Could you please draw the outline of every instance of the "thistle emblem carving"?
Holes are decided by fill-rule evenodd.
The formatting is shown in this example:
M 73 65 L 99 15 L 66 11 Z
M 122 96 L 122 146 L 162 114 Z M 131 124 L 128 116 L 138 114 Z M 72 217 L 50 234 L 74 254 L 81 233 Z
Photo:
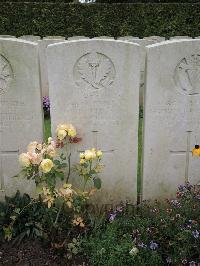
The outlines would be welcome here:
M 83 84 L 93 88 L 96 89 L 108 88 L 113 82 L 115 77 L 115 71 L 114 66 L 110 59 L 106 56 L 100 53 L 94 52 L 92 52 L 85 55 L 80 58 L 79 59 L 75 65 L 74 70 L 75 82 L 79 85 Z

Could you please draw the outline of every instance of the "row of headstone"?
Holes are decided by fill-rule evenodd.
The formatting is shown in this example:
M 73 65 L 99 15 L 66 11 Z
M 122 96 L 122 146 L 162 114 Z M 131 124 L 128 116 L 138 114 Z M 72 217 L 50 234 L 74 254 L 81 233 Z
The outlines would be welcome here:
M 36 41 L 48 39 L 57 39 L 70 40 L 89 39 L 90 39 L 90 37 L 84 36 L 74 36 L 66 38 L 67 37 L 61 36 L 46 36 L 42 38 L 41 36 L 33 35 L 22 35 L 24 36 L 19 36 L 18 39 L 21 39 L 29 41 Z M 158 42 L 164 41 L 167 40 L 165 37 L 157 36 L 150 36 L 142 38 L 131 36 L 121 36 L 123 37 L 118 37 L 117 40 L 132 40 L 136 39 L 143 40 L 152 40 Z M 186 36 L 182 35 L 183 36 L 173 36 L 169 38 L 170 40 L 179 39 L 192 39 L 192 37 L 185 35 Z M 116 38 L 109 36 L 99 36 L 97 37 L 92 38 L 94 39 L 116 39 Z M 0 35 L 0 38 L 16 38 L 16 36 L 10 35 Z M 198 37 L 200 36 L 196 37 L 194 38 L 200 38 Z
M 142 48 L 137 44 L 130 42 L 107 40 L 92 40 L 56 43 L 48 46 L 46 66 L 48 70 L 51 106 L 52 133 L 58 124 L 66 122 L 74 124 L 83 140 L 80 144 L 74 145 L 72 152 L 72 162 L 77 162 L 80 152 L 91 147 L 102 149 L 104 153 L 103 161 L 105 168 L 101 176 L 103 183 L 102 189 L 97 195 L 97 202 L 106 203 L 117 203 L 128 200 L 136 203 L 137 191 L 138 132 L 139 100 L 140 75 L 142 62 L 141 58 Z M 200 112 L 199 101 L 200 62 L 199 47 L 199 40 L 188 40 L 169 41 L 148 45 L 146 49 L 146 67 L 143 159 L 143 199 L 150 199 L 174 196 L 177 185 L 189 181 L 195 184 L 199 182 L 200 165 L 198 158 L 192 157 L 191 150 L 194 145 L 200 143 L 200 129 L 198 118 Z M 39 44 L 17 39 L 0 38 L 0 45 L 0 189 L 1 197 L 5 194 L 12 195 L 18 188 L 23 192 L 30 192 L 34 190 L 34 186 L 27 181 L 10 178 L 18 172 L 18 154 L 26 150 L 26 145 L 31 141 L 35 140 L 42 141 L 43 135 L 43 126 L 40 83 L 39 50 Z

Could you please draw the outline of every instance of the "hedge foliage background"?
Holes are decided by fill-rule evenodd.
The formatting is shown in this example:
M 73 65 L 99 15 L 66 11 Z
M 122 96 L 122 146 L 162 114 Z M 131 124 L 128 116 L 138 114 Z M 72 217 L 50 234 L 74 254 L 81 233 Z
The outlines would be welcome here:
M 142 37 L 147 36 L 156 35 L 169 37 L 175 35 L 181 35 L 200 36 L 200 3 L 184 3 L 180 4 L 176 3 L 161 4 L 157 3 L 145 4 L 146 3 L 130 4 L 72 4 L 54 1 L 54 3 L 43 2 L 40 0 L 40 2 L 30 3 L 32 2 L 0 2 L 0 34 L 6 34 L 19 36 L 32 34 L 41 36 L 52 35 L 62 35 L 67 37 L 75 35 L 83 35 L 91 37 L 105 35 L 117 37 L 118 36 L 129 35 Z

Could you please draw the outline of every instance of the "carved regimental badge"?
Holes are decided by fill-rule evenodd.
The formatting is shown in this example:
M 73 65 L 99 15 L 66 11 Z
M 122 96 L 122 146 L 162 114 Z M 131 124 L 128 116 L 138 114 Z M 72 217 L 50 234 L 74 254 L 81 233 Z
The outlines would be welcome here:
M 0 94 L 3 94 L 5 92 L 9 85 L 13 77 L 13 74 L 12 69 L 10 63 L 8 61 L 4 56 L 0 55 Z
M 175 70 L 175 72 L 174 76 L 175 82 L 180 91 L 186 95 L 196 95 L 200 93 L 200 55 L 198 54 L 193 54 L 195 55 L 188 56 L 182 59 L 178 64 Z
M 86 54 L 79 58 L 74 67 L 74 77 L 76 84 L 80 86 L 82 85 L 96 89 L 108 88 L 113 82 L 115 77 L 115 70 L 114 66 L 112 62 L 108 57 L 103 54 L 95 52 L 91 52 L 91 53 Z

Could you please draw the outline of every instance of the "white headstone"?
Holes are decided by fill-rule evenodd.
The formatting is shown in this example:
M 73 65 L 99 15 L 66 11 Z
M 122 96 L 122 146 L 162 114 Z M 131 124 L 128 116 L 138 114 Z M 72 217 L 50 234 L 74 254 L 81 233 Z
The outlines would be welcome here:
M 20 39 L 28 41 L 35 42 L 36 42 L 42 39 L 41 38 L 40 36 L 30 35 L 24 35 L 17 38 Z
M 149 37 L 145 37 L 142 39 L 151 40 L 152 40 L 156 42 L 160 42 L 165 41 L 165 37 L 157 36 L 147 36 Z
M 144 145 L 143 176 L 143 193 L 144 199 L 163 198 L 174 196 L 178 185 L 188 181 L 196 185 L 200 180 L 200 159 L 192 156 L 191 151 L 195 144 L 200 144 L 200 125 L 199 121 L 200 113 L 200 57 L 199 53 L 200 41 L 196 40 L 179 40 L 175 41 L 169 41 L 153 45 L 147 47 L 147 63 L 145 101 Z
M 126 40 L 135 39 L 139 39 L 139 37 L 129 36 L 124 36 L 116 38 L 119 40 Z
M 16 193 L 18 189 L 22 192 L 31 194 L 35 190 L 32 182 L 20 178 L 11 178 L 20 171 L 18 160 L 19 153 L 26 151 L 28 143 L 35 140 L 42 141 L 43 139 L 43 123 L 39 73 L 38 50 L 37 44 L 15 39 L 7 39 L 1 38 L 0 41 L 0 196 L 2 200 L 5 194 L 10 196 Z
M 49 96 L 49 85 L 48 78 L 47 63 L 47 59 L 46 54 L 47 46 L 51 44 L 57 43 L 65 41 L 66 40 L 58 39 L 44 39 L 38 42 L 39 50 L 40 67 L 41 83 L 42 96 Z
M 0 35 L 0 38 L 16 38 L 16 36 L 8 35 Z
M 183 39 L 192 39 L 192 37 L 188 36 L 173 36 L 169 38 L 171 39 L 169 40 Z
M 85 39 L 89 39 L 89 37 L 83 36 L 74 36 L 72 37 L 68 37 L 67 40 L 69 41 L 76 40 Z
M 53 39 L 60 40 L 65 40 L 65 37 L 63 36 L 46 36 L 42 38 L 44 39 L 42 40 L 53 40 L 51 39 L 55 40 Z
M 79 152 L 92 147 L 100 149 L 104 152 L 103 164 L 106 166 L 101 175 L 103 182 L 102 190 L 97 194 L 98 203 L 117 203 L 128 200 L 132 202 L 136 202 L 137 180 L 137 143 L 139 88 L 140 56 L 140 47 L 135 44 L 125 42 L 109 40 L 82 40 L 84 41 L 69 42 L 55 45 L 51 45 L 47 48 L 51 106 L 52 132 L 55 132 L 57 124 L 67 122 L 74 124 L 83 139 L 81 143 L 74 146 L 72 162 L 79 162 Z
M 92 38 L 94 39 L 114 39 L 114 37 L 106 36 L 99 36 L 97 37 Z

